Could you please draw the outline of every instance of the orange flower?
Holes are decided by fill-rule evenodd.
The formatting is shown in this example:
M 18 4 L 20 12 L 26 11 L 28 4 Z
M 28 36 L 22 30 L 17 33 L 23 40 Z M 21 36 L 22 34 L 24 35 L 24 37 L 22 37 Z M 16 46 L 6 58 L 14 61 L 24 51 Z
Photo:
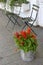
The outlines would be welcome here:
M 27 34 L 30 34 L 31 33 L 31 29 L 28 27 L 26 31 Z
M 34 34 L 32 34 L 32 38 L 36 39 L 36 35 Z
M 26 32 L 25 31 L 21 31 L 20 34 L 25 38 L 27 38 Z

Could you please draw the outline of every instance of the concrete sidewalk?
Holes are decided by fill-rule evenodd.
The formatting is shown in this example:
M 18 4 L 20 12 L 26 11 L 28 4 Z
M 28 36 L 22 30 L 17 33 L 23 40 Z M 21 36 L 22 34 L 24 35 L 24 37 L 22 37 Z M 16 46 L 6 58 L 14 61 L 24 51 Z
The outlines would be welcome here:
M 7 23 L 8 19 L 2 11 L 0 11 L 0 65 L 43 65 L 43 28 L 38 28 L 40 27 L 35 28 L 37 27 L 34 28 L 36 32 L 38 35 L 37 37 L 39 42 L 39 46 L 38 46 L 36 59 L 35 59 L 31 62 L 24 62 L 21 58 L 20 53 L 21 52 L 17 50 L 16 52 L 16 48 L 13 38 L 13 32 L 16 31 L 20 30 L 20 28 L 17 24 L 14 28 L 14 30 L 12 30 L 12 28 L 13 24 L 11 22 L 8 27 L 8 28 L 5 28 L 5 27 Z M 10 31 L 7 30 L 9 29 Z

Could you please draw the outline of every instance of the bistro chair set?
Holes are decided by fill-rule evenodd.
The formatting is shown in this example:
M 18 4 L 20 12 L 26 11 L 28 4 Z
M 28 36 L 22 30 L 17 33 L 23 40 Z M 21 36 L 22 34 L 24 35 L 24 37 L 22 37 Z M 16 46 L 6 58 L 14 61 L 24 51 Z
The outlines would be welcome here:
M 20 5 L 19 10 L 19 13 L 15 13 L 15 11 L 12 12 L 8 11 L 5 7 L 5 12 L 7 13 L 5 13 L 9 20 L 6 26 L 6 28 L 9 24 L 9 22 L 12 22 L 14 24 L 13 28 L 16 24 L 16 22 L 18 26 L 21 27 L 20 21 L 18 21 L 18 18 L 21 18 L 21 22 L 24 22 L 24 25 L 22 29 L 23 29 L 27 26 L 31 28 L 32 32 L 33 32 L 37 35 L 33 29 L 32 28 L 33 25 L 37 19 L 39 8 L 39 6 L 35 4 L 32 5 L 32 9 L 29 16 L 29 13 L 30 9 L 24 12 L 28 12 L 25 14 L 21 13 L 21 11 L 22 7 Z M 16 9 L 19 5 L 15 5 L 16 7 Z M 30 1 L 29 3 L 29 9 L 30 7 Z M 12 19 L 13 17 L 13 21 Z M 14 12 L 14 13 L 13 14 L 13 12 Z M 14 23 L 14 21 L 15 21 L 15 22 Z

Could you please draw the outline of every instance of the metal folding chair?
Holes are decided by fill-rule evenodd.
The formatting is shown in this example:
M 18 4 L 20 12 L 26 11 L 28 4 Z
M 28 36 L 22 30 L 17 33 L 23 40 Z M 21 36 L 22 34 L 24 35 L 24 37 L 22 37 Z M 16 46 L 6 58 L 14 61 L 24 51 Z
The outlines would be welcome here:
M 15 26 L 16 22 L 19 26 L 19 23 L 17 22 L 17 18 L 14 17 L 16 16 L 13 12 L 13 7 L 10 6 L 9 3 L 10 5 L 10 0 L 7 0 L 6 3 L 6 10 L 5 8 L 6 13 L 5 13 L 8 18 L 9 19 L 7 25 L 6 24 L 6 28 L 11 21 Z
M 14 14 L 13 12 L 6 11 L 6 16 L 7 16 L 9 20 L 6 26 L 7 27 L 10 21 L 11 22 L 14 24 L 13 29 L 16 23 L 20 26 L 21 26 L 18 22 L 18 16 L 20 12 L 19 10 L 19 13 Z M 21 10 L 21 6 L 19 5 L 15 5 L 16 7 L 20 6 L 20 10 Z
M 31 16 L 26 19 L 28 20 L 23 22 L 25 22 L 25 26 L 23 27 L 24 29 L 26 25 L 29 26 L 30 25 L 32 27 L 36 20 L 38 15 L 39 6 L 38 6 L 34 4 L 33 5 L 31 13 Z
M 40 7 L 34 4 L 33 5 L 31 13 L 31 16 L 27 18 L 27 21 L 24 21 L 25 25 L 23 26 L 23 30 L 26 26 L 29 26 L 33 32 L 37 35 L 32 28 L 32 27 L 36 20 L 38 15 L 39 8 Z
M 10 21 L 14 24 L 14 27 L 16 23 L 20 26 L 22 25 L 18 22 L 18 18 L 22 18 L 19 16 L 21 12 L 21 5 L 18 4 L 18 5 L 14 5 L 15 8 L 15 6 L 18 7 L 19 5 L 20 8 L 19 13 L 18 14 L 13 12 L 14 13 L 11 13 L 7 12 L 6 15 L 7 16 L 9 20 L 6 26 L 7 27 Z M 26 2 L 29 3 L 31 2 Z M 13 21 L 12 19 L 13 17 Z M 9 16 L 10 16 L 10 17 L 9 18 Z M 14 23 L 14 21 L 15 21 L 15 22 Z
M 8 12 L 7 14 L 6 12 L 6 16 L 7 16 L 9 20 L 6 26 L 7 27 L 9 23 L 10 22 L 12 22 L 15 26 L 16 22 L 20 27 L 20 25 L 17 20 L 18 18 L 18 16 L 17 15 L 12 13 L 12 14 Z M 13 21 L 12 19 L 13 17 Z M 14 21 L 15 21 L 15 22 L 14 23 Z

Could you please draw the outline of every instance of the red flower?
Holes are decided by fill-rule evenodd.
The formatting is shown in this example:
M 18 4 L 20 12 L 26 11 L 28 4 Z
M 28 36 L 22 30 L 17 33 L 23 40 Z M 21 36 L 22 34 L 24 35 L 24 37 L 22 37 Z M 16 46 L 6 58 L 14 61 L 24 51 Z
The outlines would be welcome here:
M 26 31 L 27 34 L 30 34 L 31 33 L 31 29 L 28 27 Z
M 16 31 L 15 35 L 18 39 L 19 37 L 19 33 L 17 32 Z
M 26 32 L 25 31 L 21 31 L 20 34 L 25 38 L 27 38 Z

